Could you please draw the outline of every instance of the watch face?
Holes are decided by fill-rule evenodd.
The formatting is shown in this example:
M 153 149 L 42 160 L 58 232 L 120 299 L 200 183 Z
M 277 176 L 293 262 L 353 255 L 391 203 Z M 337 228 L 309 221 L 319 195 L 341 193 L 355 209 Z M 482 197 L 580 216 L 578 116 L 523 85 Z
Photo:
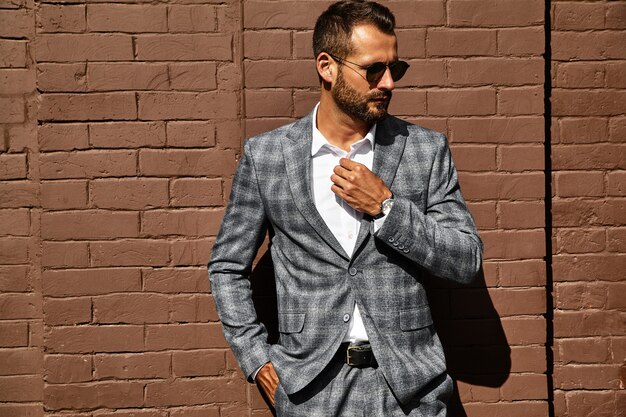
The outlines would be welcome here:
M 392 198 L 383 201 L 381 209 L 384 215 L 387 215 L 390 211 L 393 205 L 394 201 Z

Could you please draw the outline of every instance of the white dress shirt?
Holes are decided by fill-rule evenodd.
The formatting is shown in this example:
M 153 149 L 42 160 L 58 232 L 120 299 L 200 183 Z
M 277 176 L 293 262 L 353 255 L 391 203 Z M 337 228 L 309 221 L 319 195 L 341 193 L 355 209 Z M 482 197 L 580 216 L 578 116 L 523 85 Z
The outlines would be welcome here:
M 353 254 L 363 214 L 355 210 L 331 190 L 333 170 L 338 165 L 341 158 L 347 158 L 364 165 L 371 170 L 373 165 L 376 125 L 375 123 L 364 138 L 351 145 L 349 152 L 329 143 L 317 128 L 316 119 L 319 102 L 313 113 L 313 129 L 311 153 L 312 157 L 311 174 L 311 188 L 315 205 L 321 216 L 330 230 L 349 256 Z M 369 340 L 360 314 L 358 304 L 355 302 L 355 308 L 349 322 L 349 330 L 344 338 L 343 342 L 364 342 Z M 383 219 L 379 219 L 375 225 L 375 230 L 381 227 Z

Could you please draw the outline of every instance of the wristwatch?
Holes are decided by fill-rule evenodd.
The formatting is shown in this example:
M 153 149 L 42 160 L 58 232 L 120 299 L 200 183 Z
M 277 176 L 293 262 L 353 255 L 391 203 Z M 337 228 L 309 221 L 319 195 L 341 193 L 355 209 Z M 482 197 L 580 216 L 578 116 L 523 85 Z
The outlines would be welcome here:
M 380 217 L 385 216 L 390 212 L 394 203 L 394 198 L 393 193 L 391 196 L 383 201 L 380 206 L 381 213 L 379 215 Z

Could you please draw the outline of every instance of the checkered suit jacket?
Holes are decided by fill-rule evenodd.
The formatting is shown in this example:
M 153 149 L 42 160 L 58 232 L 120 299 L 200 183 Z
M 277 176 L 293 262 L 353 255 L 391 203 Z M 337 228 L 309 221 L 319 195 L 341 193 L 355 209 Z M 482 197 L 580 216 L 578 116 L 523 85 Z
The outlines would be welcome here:
M 389 116 L 377 124 L 373 170 L 393 191 L 395 202 L 382 227 L 374 235 L 372 217 L 364 215 L 353 254 L 346 254 L 317 211 L 310 190 L 312 114 L 305 118 L 248 140 L 234 179 L 229 204 L 208 265 L 211 286 L 226 338 L 247 377 L 269 360 L 273 363 L 284 390 L 289 394 L 299 391 L 312 381 L 332 358 L 348 329 L 344 316 L 353 312 L 354 302 L 358 301 L 365 327 L 380 368 L 397 398 L 403 402 L 415 397 L 430 381 L 446 372 L 442 347 L 434 328 L 423 283 L 425 273 L 460 282 L 469 282 L 481 267 L 482 244 L 460 192 L 455 168 L 444 135 Z M 251 288 L 248 278 L 253 260 L 268 229 L 270 238 L 270 248 L 275 270 L 280 338 L 277 344 L 268 345 L 266 329 L 259 323 L 251 298 Z

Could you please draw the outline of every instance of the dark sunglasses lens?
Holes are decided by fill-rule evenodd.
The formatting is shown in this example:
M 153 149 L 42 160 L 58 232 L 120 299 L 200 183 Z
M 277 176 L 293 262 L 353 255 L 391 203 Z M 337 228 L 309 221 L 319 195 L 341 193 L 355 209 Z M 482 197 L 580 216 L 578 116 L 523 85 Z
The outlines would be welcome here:
M 396 61 L 389 66 L 390 70 L 391 76 L 394 82 L 399 80 L 404 76 L 406 72 L 409 67 L 409 64 L 404 61 Z
M 375 82 L 379 80 L 383 75 L 386 70 L 387 66 L 384 63 L 380 62 L 376 62 L 367 68 L 366 75 L 366 79 L 370 82 Z

